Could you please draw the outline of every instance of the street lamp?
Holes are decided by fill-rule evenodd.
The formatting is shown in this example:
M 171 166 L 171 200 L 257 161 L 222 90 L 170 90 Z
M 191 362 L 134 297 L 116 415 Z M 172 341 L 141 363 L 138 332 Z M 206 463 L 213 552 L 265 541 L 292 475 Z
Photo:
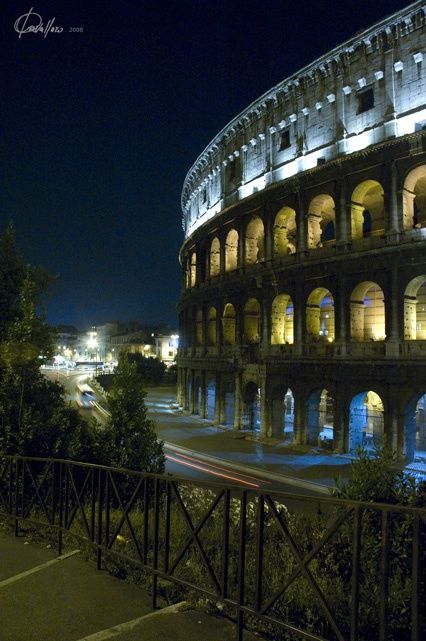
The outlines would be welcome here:
M 98 353 L 98 349 L 97 332 L 91 332 L 90 331 L 89 336 L 87 344 L 89 349 L 95 351 L 95 378 L 97 375 L 97 369 Z

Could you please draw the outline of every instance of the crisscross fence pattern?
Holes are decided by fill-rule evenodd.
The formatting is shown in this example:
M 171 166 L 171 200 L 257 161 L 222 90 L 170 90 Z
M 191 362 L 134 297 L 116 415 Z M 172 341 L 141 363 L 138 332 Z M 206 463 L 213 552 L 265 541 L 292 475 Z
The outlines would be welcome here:
M 150 578 L 153 609 L 167 585 L 180 586 L 210 600 L 236 620 L 236 640 L 242 641 L 245 628 L 254 624 L 270 638 L 283 640 L 302 639 L 317 641 L 423 641 L 426 637 L 424 605 L 426 594 L 426 510 L 422 508 L 344 501 L 328 497 L 319 498 L 285 493 L 265 493 L 217 484 L 196 483 L 173 477 L 141 473 L 61 460 L 15 457 L 1 457 L 0 462 L 0 512 L 13 521 L 16 535 L 29 524 L 48 529 L 56 538 L 59 554 L 63 550 L 64 536 L 69 533 L 89 543 L 96 552 L 98 568 L 111 559 L 117 564 L 137 568 Z

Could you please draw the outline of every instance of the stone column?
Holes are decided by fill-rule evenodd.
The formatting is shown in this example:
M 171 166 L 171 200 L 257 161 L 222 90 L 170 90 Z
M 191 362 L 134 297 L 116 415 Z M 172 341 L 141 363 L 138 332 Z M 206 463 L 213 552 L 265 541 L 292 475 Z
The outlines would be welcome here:
M 296 214 L 297 236 L 297 246 L 296 251 L 300 254 L 304 254 L 307 250 L 307 234 L 306 223 L 305 208 L 303 200 L 299 190 L 297 193 L 297 209 Z
M 216 372 L 215 387 L 215 401 L 214 420 L 214 424 L 218 425 L 221 421 L 221 372 Z
M 335 204 L 336 208 L 336 245 L 345 248 L 350 241 L 350 229 L 351 225 L 350 216 L 350 204 L 348 205 L 346 197 L 346 178 L 344 175 L 340 180 L 336 194 L 336 200 Z
M 206 417 L 207 405 L 206 381 L 206 371 L 202 370 L 200 374 L 201 384 L 201 401 L 199 411 L 200 409 L 200 415 L 203 419 L 204 418 Z
M 234 423 L 233 430 L 240 430 L 241 426 L 242 402 L 242 391 L 241 376 L 240 372 L 235 372 L 234 395 Z
M 269 437 L 272 435 L 271 428 L 271 406 L 270 391 L 267 378 L 266 376 L 262 376 L 260 386 L 260 404 L 261 420 L 260 433 L 262 437 Z
M 395 357 L 399 355 L 399 346 L 402 334 L 401 329 L 402 323 L 400 323 L 400 309 L 403 314 L 403 299 L 399 300 L 398 273 L 398 266 L 393 266 L 390 276 L 390 286 L 387 293 L 387 298 L 385 297 L 385 304 L 386 356 Z
M 388 234 L 391 235 L 399 234 L 402 230 L 402 194 L 398 193 L 398 178 L 396 165 L 395 161 L 392 161 L 389 168 L 390 176 L 388 183 L 388 189 L 390 190 L 387 201 L 388 207 Z
M 303 345 L 305 341 L 306 330 L 305 327 L 305 305 L 304 294 L 300 283 L 297 283 L 295 292 L 294 309 L 294 345 L 295 355 L 302 355 L 303 351 Z
M 335 308 L 336 315 L 335 320 L 336 340 L 336 344 L 338 347 L 338 352 L 340 356 L 346 355 L 347 349 L 346 351 L 347 342 L 349 338 L 348 331 L 348 318 L 350 311 L 350 293 L 346 288 L 347 286 L 345 274 L 340 274 L 337 285 L 337 304 Z
M 341 453 L 347 450 L 348 436 L 348 415 L 347 402 L 343 390 L 343 385 L 341 386 L 337 386 L 335 401 L 334 416 L 334 427 L 333 431 L 334 439 L 333 447 L 335 452 Z
M 293 391 L 294 395 L 294 443 L 297 445 L 306 443 L 306 437 L 307 433 L 306 424 L 307 417 L 306 408 L 306 400 L 304 397 L 301 386 L 297 386 Z

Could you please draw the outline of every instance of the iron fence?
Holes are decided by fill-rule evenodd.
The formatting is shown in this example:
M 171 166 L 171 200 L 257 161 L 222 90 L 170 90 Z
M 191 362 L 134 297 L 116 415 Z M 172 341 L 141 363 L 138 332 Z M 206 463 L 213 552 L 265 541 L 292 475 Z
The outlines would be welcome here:
M 152 582 L 152 607 L 156 608 L 159 595 L 167 585 L 180 586 L 210 600 L 236 618 L 236 639 L 242 641 L 245 628 L 256 620 L 258 628 L 274 639 L 303 639 L 319 641 L 420 641 L 426 638 L 425 614 L 422 608 L 426 595 L 426 510 L 422 508 L 338 500 L 330 497 L 319 498 L 285 493 L 268 493 L 217 484 L 195 483 L 169 476 L 140 473 L 62 460 L 2 456 L 0 460 L 0 511 L 13 520 L 16 535 L 29 524 L 48 529 L 56 538 L 58 550 L 62 554 L 64 534 L 69 533 L 89 543 L 96 552 L 98 569 L 107 561 L 141 570 Z

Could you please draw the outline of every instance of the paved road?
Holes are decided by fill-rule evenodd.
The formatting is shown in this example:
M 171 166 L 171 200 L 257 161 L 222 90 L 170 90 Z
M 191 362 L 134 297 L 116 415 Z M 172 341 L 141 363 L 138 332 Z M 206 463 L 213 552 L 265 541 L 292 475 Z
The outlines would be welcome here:
M 349 475 L 350 462 L 347 458 L 322 454 L 315 448 L 299 451 L 279 443 L 264 443 L 248 435 L 215 426 L 209 421 L 183 414 L 175 405 L 175 388 L 171 386 L 161 386 L 148 389 L 147 402 L 149 414 L 156 422 L 158 436 L 169 444 L 175 444 L 178 448 L 166 447 L 166 472 L 178 476 L 200 480 L 228 482 L 244 487 L 269 491 L 299 492 L 307 494 L 324 493 L 324 486 L 333 486 L 336 475 Z M 65 388 L 67 399 L 76 402 L 76 385 L 87 379 L 91 374 L 59 371 L 46 373 L 49 377 L 59 381 Z M 94 416 L 101 422 L 106 419 L 97 410 L 80 410 L 83 416 Z

